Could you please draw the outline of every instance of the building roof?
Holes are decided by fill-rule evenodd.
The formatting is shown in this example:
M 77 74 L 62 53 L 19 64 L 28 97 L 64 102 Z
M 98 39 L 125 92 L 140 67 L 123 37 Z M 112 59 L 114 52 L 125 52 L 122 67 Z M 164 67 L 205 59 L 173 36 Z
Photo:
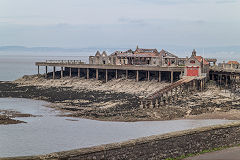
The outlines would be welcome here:
M 162 49 L 160 52 L 160 55 L 163 57 L 172 57 L 177 58 L 177 56 L 169 52 Z
M 121 57 L 163 57 L 176 58 L 177 56 L 167 51 L 163 50 L 162 49 L 159 53 L 157 49 L 148 49 L 138 48 L 138 45 L 135 51 L 130 50 L 132 49 L 122 52 L 124 51 L 116 51 L 110 55 L 114 56 L 113 55 Z
M 230 61 L 226 64 L 238 64 L 236 65 L 240 64 L 236 61 Z
M 209 62 L 205 60 L 202 56 L 194 56 L 201 64 L 202 60 L 204 65 L 209 65 Z
M 157 49 L 148 49 L 138 48 L 134 51 L 137 53 L 158 53 Z

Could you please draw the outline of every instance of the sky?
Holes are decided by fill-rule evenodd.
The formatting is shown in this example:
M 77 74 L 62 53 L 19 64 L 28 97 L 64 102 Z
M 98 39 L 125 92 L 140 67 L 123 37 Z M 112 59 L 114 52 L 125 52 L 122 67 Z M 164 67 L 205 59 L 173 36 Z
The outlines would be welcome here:
M 132 47 L 137 45 L 147 48 L 162 48 L 165 46 L 180 46 L 203 47 L 226 46 L 233 46 L 240 45 L 240 0 L 0 0 L 0 46 L 7 45 L 17 45 L 33 47 L 43 46 L 48 47 L 78 48 L 91 47 Z

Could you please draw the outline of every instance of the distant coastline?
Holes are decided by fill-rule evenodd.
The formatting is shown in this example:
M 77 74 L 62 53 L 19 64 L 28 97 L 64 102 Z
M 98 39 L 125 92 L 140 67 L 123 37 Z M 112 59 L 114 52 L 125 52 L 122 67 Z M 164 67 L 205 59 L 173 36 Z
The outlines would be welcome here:
M 173 53 L 176 53 L 181 56 L 185 56 L 187 52 L 189 52 L 189 54 L 193 47 L 194 48 L 198 51 L 198 53 L 203 55 L 204 54 L 206 58 L 207 57 L 211 58 L 212 57 L 216 57 L 223 60 L 228 57 L 231 56 L 231 58 L 239 58 L 240 60 L 240 46 L 226 46 L 206 47 L 196 47 L 188 46 L 190 47 L 184 46 L 168 46 L 162 45 L 164 46 L 157 46 L 158 49 L 167 48 L 165 49 L 173 51 Z M 0 46 L 0 52 L 8 51 L 11 52 L 61 52 L 59 53 L 66 52 L 71 53 L 88 52 L 92 52 L 93 54 L 98 50 L 102 51 L 104 50 L 109 52 L 113 52 L 117 50 L 121 50 L 128 49 L 130 48 L 118 47 L 80 47 L 74 48 L 54 47 L 32 47 L 9 45 L 5 45 L 7 46 Z

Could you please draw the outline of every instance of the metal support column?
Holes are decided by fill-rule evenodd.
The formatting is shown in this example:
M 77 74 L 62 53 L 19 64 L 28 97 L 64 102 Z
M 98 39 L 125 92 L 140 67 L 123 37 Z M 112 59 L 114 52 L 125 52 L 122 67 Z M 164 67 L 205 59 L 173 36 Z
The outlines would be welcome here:
M 38 75 L 40 75 L 40 69 L 38 64 Z
M 79 67 L 78 69 L 78 76 L 80 79 L 80 71 L 81 71 Z
M 148 81 L 150 81 L 150 71 L 147 71 L 148 75 Z
M 173 75 L 173 71 L 171 71 L 171 83 L 173 83 L 173 79 L 174 79 Z
M 115 73 L 115 77 L 117 80 L 118 76 L 118 70 L 116 68 Z
M 45 78 L 47 78 L 48 70 L 47 66 L 45 66 Z
M 136 74 L 136 82 L 140 81 L 139 80 L 139 71 L 137 69 Z
M 56 67 L 54 65 L 53 70 L 53 79 L 55 79 L 55 77 Z
M 72 68 L 69 68 L 69 76 L 71 79 L 72 75 Z
M 87 68 L 87 77 L 85 78 L 89 79 L 89 68 Z
M 106 68 L 105 79 L 106 77 L 106 83 L 108 80 L 108 70 Z
M 63 78 L 64 77 L 63 72 L 63 67 L 61 67 L 61 78 Z
M 97 68 L 96 70 L 96 80 L 100 79 L 99 78 L 99 72 Z
M 158 82 L 161 82 L 161 71 L 159 71 L 158 74 Z

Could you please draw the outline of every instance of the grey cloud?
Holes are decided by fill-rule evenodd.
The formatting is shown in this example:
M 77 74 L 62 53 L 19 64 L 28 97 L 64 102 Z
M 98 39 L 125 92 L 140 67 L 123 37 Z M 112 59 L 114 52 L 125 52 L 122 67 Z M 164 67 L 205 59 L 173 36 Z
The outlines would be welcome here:
M 146 20 L 142 19 L 134 19 L 122 17 L 123 18 L 119 18 L 118 21 L 121 23 L 132 24 L 143 25 L 147 25 L 147 24 Z
M 226 3 L 236 3 L 240 1 L 238 0 L 218 0 L 215 2 L 221 4 Z

